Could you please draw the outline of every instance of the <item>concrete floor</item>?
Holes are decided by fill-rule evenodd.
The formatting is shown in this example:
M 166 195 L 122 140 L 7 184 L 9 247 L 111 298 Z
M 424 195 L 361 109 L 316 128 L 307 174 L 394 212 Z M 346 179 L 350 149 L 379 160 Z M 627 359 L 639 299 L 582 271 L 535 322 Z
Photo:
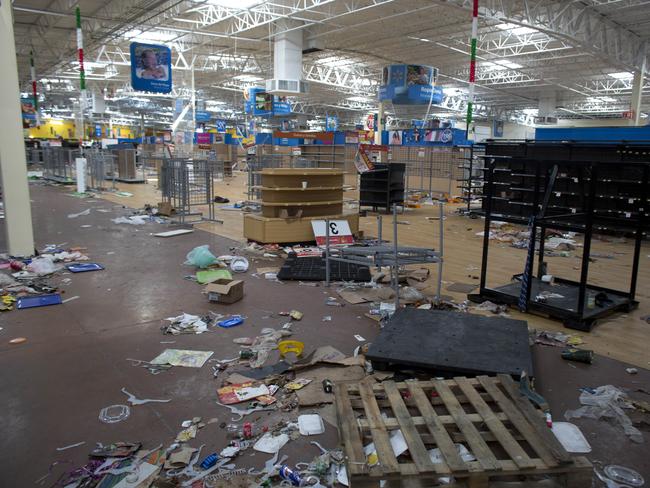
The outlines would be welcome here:
M 358 333 L 371 342 L 380 330 L 374 322 L 362 316 L 365 306 L 326 307 L 324 288 L 267 282 L 245 274 L 245 300 L 230 306 L 208 304 L 198 285 L 182 278 L 193 270 L 183 265 L 185 254 L 197 245 L 209 244 L 215 254 L 227 253 L 236 242 L 197 230 L 192 234 L 166 239 L 154 238 L 151 233 L 168 229 L 163 225 L 130 226 L 114 224 L 109 218 L 126 214 L 128 210 L 103 200 L 83 200 L 66 196 L 60 188 L 32 185 L 34 225 L 38 249 L 49 243 L 86 247 L 89 258 L 106 266 L 106 271 L 74 275 L 62 298 L 80 297 L 63 305 L 0 314 L 0 399 L 0 454 L 5 462 L 0 474 L 0 486 L 15 487 L 32 486 L 54 461 L 71 461 L 71 467 L 84 465 L 88 451 L 96 442 L 139 441 L 147 448 L 169 444 L 181 429 L 180 422 L 196 416 L 228 422 L 231 414 L 215 404 L 218 382 L 207 365 L 200 369 L 176 368 L 155 376 L 140 367 L 132 366 L 126 358 L 150 360 L 166 348 L 214 350 L 214 358 L 231 358 L 236 354 L 235 337 L 256 335 L 263 327 L 279 327 L 286 321 L 281 318 L 263 319 L 268 313 L 295 308 L 306 312 L 303 320 L 294 324 L 294 338 L 305 342 L 308 348 L 329 344 L 350 355 L 358 343 L 353 336 Z M 625 364 L 599 356 L 594 364 L 570 366 L 559 358 L 560 349 L 535 346 L 534 355 L 538 389 L 550 402 L 556 420 L 562 420 L 564 410 L 578 406 L 579 387 L 611 384 L 625 388 L 650 390 L 650 372 L 642 369 L 634 377 L 625 373 Z M 650 465 L 647 444 L 631 444 L 620 430 L 601 421 L 579 420 L 578 424 L 595 449 L 589 457 L 607 463 L 618 463 L 634 468 L 650 480 Z M 163 318 L 185 313 L 204 314 L 210 310 L 247 315 L 244 326 L 200 335 L 163 336 L 159 329 Z M 128 420 L 110 425 L 99 422 L 98 413 L 106 405 L 127 403 L 122 386 L 140 398 L 172 398 L 172 402 L 132 407 Z M 196 447 L 205 442 L 204 454 L 226 446 L 225 432 L 216 424 L 207 425 L 190 445 Z M 290 455 L 289 464 L 311 460 L 319 451 L 302 440 L 291 442 L 283 451 Z M 252 457 L 247 453 L 236 461 L 240 467 L 261 465 L 268 457 L 262 453 Z M 337 431 L 330 425 L 318 440 L 328 447 L 337 446 Z M 58 453 L 55 448 L 83 441 L 87 445 Z M 43 486 L 50 486 L 64 467 L 57 466 Z M 79 212 L 92 207 L 91 215 L 68 219 L 67 214 Z M 16 346 L 8 345 L 10 338 L 27 337 L 27 343 Z M 268 422 L 266 413 L 251 416 L 250 421 L 260 417 L 260 425 Z M 259 262 L 252 267 L 276 265 L 272 262 Z M 321 322 L 324 315 L 332 315 L 332 322 Z M 0 236 L 0 250 L 5 248 L 4 234 Z M 296 410 L 283 416 L 295 420 Z M 648 395 L 632 393 L 639 398 L 648 401 Z M 97 208 L 109 209 L 111 213 L 99 213 Z

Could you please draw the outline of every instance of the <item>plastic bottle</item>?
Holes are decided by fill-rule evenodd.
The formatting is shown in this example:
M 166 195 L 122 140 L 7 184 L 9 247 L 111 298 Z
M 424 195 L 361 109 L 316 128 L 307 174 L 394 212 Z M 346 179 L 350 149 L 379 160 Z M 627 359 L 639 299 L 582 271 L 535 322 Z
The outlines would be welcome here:
M 217 453 L 213 453 L 204 458 L 203 460 L 200 464 L 200 467 L 205 470 L 206 470 L 214 466 L 217 462 L 219 458 L 219 457 Z

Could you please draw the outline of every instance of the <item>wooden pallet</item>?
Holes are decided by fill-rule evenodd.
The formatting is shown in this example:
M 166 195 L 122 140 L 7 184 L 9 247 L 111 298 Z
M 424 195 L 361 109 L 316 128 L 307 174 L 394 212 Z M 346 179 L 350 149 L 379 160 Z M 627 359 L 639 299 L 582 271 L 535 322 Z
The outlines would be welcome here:
M 410 381 L 399 383 L 388 381 L 378 384 L 365 381 L 358 383 L 336 383 L 335 400 L 340 434 L 345 450 L 350 488 L 377 486 L 380 479 L 390 481 L 391 486 L 414 487 L 434 486 L 439 478 L 452 476 L 456 482 L 452 486 L 476 488 L 561 486 L 567 488 L 586 488 L 591 486 L 592 468 L 588 459 L 568 454 L 547 426 L 542 412 L 536 409 L 518 390 L 518 385 L 509 375 L 495 377 L 480 376 L 472 379 L 459 377 L 452 380 Z M 400 430 L 408 447 L 406 453 L 396 457 L 390 443 L 391 431 Z M 363 448 L 374 441 L 378 462 L 370 467 Z M 455 444 L 462 443 L 477 460 L 465 462 L 459 454 Z M 427 451 L 437 447 L 444 461 L 433 463 Z

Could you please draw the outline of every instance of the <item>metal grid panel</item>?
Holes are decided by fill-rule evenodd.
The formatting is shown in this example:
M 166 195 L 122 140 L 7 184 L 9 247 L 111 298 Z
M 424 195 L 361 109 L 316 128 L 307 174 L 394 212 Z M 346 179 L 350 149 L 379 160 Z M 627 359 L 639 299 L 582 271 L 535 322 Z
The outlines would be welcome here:
M 95 149 L 84 152 L 87 160 L 87 170 L 89 187 L 94 189 L 103 190 L 109 188 L 107 181 L 110 182 L 110 188 L 114 190 L 116 187 L 115 183 L 116 179 L 115 156 L 111 151 L 107 151 Z
M 44 178 L 61 183 L 73 183 L 75 178 L 75 159 L 81 155 L 80 149 L 72 149 L 53 147 L 44 149 L 43 156 Z
M 161 169 L 161 181 L 160 187 L 164 200 L 170 203 L 176 212 L 176 216 L 182 223 L 186 223 L 186 218 L 192 216 L 198 216 L 199 220 L 218 221 L 215 217 L 214 208 L 214 180 L 218 170 L 218 165 L 206 159 L 170 158 L 163 162 Z M 204 208 L 197 209 L 204 206 L 207 211 L 207 216 L 203 214 Z
M 463 157 L 463 149 L 456 147 L 445 147 L 391 146 L 392 162 L 398 162 L 406 164 L 405 183 L 406 193 L 424 193 L 430 196 L 434 194 L 445 194 L 450 195 L 452 191 L 452 181 L 461 178 L 462 171 L 459 167 Z

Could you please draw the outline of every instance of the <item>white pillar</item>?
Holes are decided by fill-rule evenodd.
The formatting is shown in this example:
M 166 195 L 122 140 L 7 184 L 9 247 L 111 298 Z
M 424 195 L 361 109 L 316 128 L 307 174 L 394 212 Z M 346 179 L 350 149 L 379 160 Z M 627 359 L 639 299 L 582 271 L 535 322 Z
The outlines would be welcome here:
M 27 176 L 26 159 L 23 137 L 18 75 L 13 26 L 11 1 L 0 1 L 0 64 L 3 68 L 0 77 L 0 118 L 3 122 L 3 128 L 0 132 L 0 173 L 2 184 L 8 252 L 16 256 L 31 256 L 34 252 L 34 242 L 29 191 Z
M 632 86 L 632 92 L 630 104 L 630 110 L 632 113 L 632 118 L 629 124 L 636 126 L 641 125 L 641 108 L 642 94 L 644 82 L 646 65 L 645 56 L 640 70 L 635 71 Z
M 377 130 L 375 134 L 375 144 L 380 145 L 382 140 L 381 137 L 382 132 L 385 128 L 384 125 L 384 102 L 379 102 L 379 107 L 377 115 L 378 120 L 376 122 Z

